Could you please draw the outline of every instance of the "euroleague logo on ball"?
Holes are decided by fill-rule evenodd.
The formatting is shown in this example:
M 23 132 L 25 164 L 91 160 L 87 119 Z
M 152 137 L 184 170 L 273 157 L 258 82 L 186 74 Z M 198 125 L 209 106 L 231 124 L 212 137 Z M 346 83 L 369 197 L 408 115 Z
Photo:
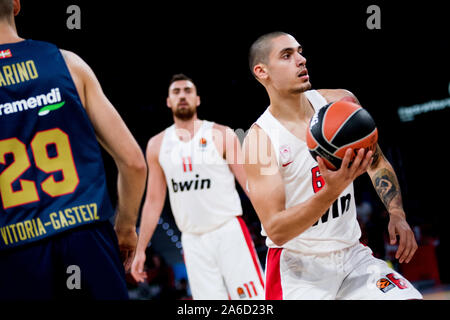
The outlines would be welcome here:
M 312 118 L 310 123 L 310 127 L 311 127 L 315 126 L 318 122 L 319 121 L 318 117 L 318 113 L 315 113 Z
M 351 147 L 354 151 L 363 148 L 367 151 L 374 149 L 378 140 L 378 132 L 374 121 L 369 112 L 357 104 L 344 99 L 339 101 L 330 103 L 319 109 L 312 117 L 308 126 L 306 138 L 308 149 L 315 160 L 318 155 L 324 160 L 325 164 L 329 169 L 334 170 L 339 169 L 347 149 Z M 351 162 L 357 153 L 353 153 Z

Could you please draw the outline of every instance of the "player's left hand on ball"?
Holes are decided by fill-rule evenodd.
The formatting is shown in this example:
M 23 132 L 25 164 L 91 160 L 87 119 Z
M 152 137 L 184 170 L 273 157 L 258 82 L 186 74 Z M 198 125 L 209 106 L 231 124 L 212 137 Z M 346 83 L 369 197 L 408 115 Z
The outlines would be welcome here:
M 315 159 L 317 160 L 320 172 L 325 181 L 326 190 L 333 190 L 335 200 L 343 191 L 345 188 L 359 176 L 364 173 L 371 164 L 373 159 L 372 156 L 373 152 L 368 150 L 367 154 L 364 149 L 359 149 L 356 156 L 350 166 L 351 159 L 353 152 L 352 148 L 348 148 L 342 161 L 341 167 L 337 170 L 331 170 L 326 167 L 323 159 L 319 156 Z
M 390 220 L 388 225 L 388 229 L 390 240 L 390 244 L 393 245 L 397 243 L 397 235 L 399 236 L 399 240 L 398 249 L 396 253 L 395 258 L 399 260 L 400 263 L 408 263 L 410 262 L 418 247 L 414 234 L 406 220 L 404 215 L 390 214 Z

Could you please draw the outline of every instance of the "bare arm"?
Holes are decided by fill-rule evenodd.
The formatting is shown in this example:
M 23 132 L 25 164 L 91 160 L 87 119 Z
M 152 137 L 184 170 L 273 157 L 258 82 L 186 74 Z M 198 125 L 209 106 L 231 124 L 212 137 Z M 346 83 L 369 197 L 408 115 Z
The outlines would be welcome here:
M 407 263 L 411 260 L 417 248 L 417 243 L 415 239 L 414 234 L 406 220 L 406 215 L 403 208 L 400 186 L 397 177 L 393 168 L 384 156 L 378 144 L 373 157 L 373 162 L 367 171 L 371 179 L 376 191 L 389 213 L 390 219 L 388 229 L 391 244 L 397 243 L 397 235 L 399 235 L 400 241 L 396 256 L 400 263 L 406 262 Z M 319 90 L 329 102 L 344 99 L 355 103 L 360 104 L 357 98 L 350 91 L 343 89 L 338 89 L 334 90 Z
M 411 260 L 418 246 L 413 233 L 409 225 L 406 221 L 406 215 L 403 208 L 401 192 L 399 183 L 397 177 L 393 168 L 389 162 L 384 156 L 379 146 L 377 145 L 372 166 L 367 170 L 376 191 L 389 213 L 390 217 L 390 221 L 388 226 L 388 230 L 391 244 L 395 244 L 397 240 L 396 236 L 399 235 L 400 239 L 399 247 L 396 253 L 396 257 L 400 263 L 406 262 L 407 263 Z
M 162 212 L 166 196 L 166 183 L 165 176 L 158 159 L 162 135 L 161 136 L 157 136 L 149 141 L 146 152 L 146 155 L 149 172 L 147 184 L 147 190 L 140 223 L 140 231 L 137 249 L 137 251 L 145 251 L 150 240 L 156 228 L 157 223 Z
M 100 84 L 91 68 L 78 56 L 70 52 L 62 51 L 62 53 L 73 79 L 82 102 L 94 128 L 98 140 L 115 161 L 118 169 L 118 202 L 115 226 L 121 252 L 127 268 L 131 262 L 137 239 L 135 229 L 138 213 L 144 190 L 147 170 L 143 154 L 139 146 L 118 113 L 104 94 Z
M 166 196 L 166 183 L 165 176 L 158 159 L 160 147 L 163 135 L 159 134 L 150 140 L 147 147 L 146 155 L 149 172 L 147 184 L 147 191 L 142 211 L 136 255 L 133 263 L 131 272 L 136 281 L 142 282 L 146 277 L 143 267 L 146 259 L 145 251 L 150 240 L 155 230 L 163 208 Z
M 322 189 L 306 201 L 290 208 L 285 208 L 285 194 L 283 181 L 277 165 L 274 151 L 269 138 L 259 127 L 253 126 L 244 141 L 244 150 L 245 162 L 244 166 L 248 179 L 250 198 L 261 222 L 268 236 L 275 244 L 280 246 L 302 233 L 315 223 L 332 204 L 335 200 L 352 181 L 366 170 L 371 158 L 371 151 L 364 157 L 364 152 L 359 152 L 350 168 L 348 166 L 350 161 L 351 151 L 346 153 L 341 169 L 332 172 L 326 168 L 322 160 L 318 158 L 319 169 L 326 183 Z M 268 154 L 261 154 L 262 150 L 268 150 Z M 265 149 L 262 144 L 268 144 Z

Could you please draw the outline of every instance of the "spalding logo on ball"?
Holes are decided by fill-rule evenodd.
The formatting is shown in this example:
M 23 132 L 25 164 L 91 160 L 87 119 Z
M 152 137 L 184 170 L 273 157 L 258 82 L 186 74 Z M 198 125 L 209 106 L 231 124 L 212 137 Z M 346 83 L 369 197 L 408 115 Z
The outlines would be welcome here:
M 311 119 L 308 127 L 306 141 L 310 152 L 315 160 L 317 155 L 322 158 L 329 169 L 335 170 L 340 168 L 344 156 L 347 149 L 351 148 L 355 151 L 351 160 L 354 158 L 358 149 L 363 148 L 374 151 L 378 138 L 378 132 L 374 120 L 366 110 L 357 104 L 344 100 L 330 103 L 318 110 Z

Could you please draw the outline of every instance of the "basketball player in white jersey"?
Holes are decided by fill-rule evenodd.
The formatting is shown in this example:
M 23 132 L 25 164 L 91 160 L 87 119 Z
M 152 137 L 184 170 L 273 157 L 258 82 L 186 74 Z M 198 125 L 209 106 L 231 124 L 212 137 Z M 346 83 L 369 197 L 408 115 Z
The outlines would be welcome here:
M 347 150 L 340 169 L 335 171 L 328 170 L 320 157 L 315 161 L 310 155 L 305 140 L 308 123 L 315 111 L 330 102 L 345 99 L 357 101 L 353 94 L 345 90 L 312 90 L 306 65 L 306 60 L 302 55 L 302 48 L 295 38 L 283 32 L 275 32 L 259 37 L 251 47 L 249 57 L 251 70 L 256 79 L 267 89 L 271 104 L 251 128 L 244 141 L 245 167 L 247 174 L 250 197 L 260 219 L 268 248 L 266 271 L 266 299 L 422 299 L 421 294 L 402 276 L 388 267 L 385 262 L 374 257 L 370 249 L 359 242 L 361 232 L 357 220 L 352 180 L 367 171 L 379 195 L 391 215 L 388 228 L 391 244 L 395 244 L 399 235 L 399 245 L 396 257 L 400 263 L 409 262 L 417 248 L 415 238 L 405 218 L 398 181 L 392 167 L 383 155 L 379 147 L 375 152 L 359 150 L 353 163 L 349 167 L 352 150 Z
M 197 118 L 196 108 L 201 104 L 193 80 L 179 73 L 173 77 L 170 83 L 167 104 L 173 114 L 174 124 L 150 139 L 146 153 L 149 170 L 148 187 L 141 218 L 140 231 L 136 254 L 132 267 L 132 275 L 139 282 L 145 281 L 145 273 L 143 269 L 145 258 L 145 250 L 153 234 L 162 211 L 168 186 L 171 207 L 177 226 L 182 234 L 182 243 L 188 278 L 193 298 L 197 300 L 212 299 L 216 300 L 229 299 L 264 299 L 264 276 L 249 232 L 242 218 L 242 209 L 235 183 L 235 177 L 245 191 L 246 176 L 244 170 L 240 143 L 235 133 L 228 127 Z

